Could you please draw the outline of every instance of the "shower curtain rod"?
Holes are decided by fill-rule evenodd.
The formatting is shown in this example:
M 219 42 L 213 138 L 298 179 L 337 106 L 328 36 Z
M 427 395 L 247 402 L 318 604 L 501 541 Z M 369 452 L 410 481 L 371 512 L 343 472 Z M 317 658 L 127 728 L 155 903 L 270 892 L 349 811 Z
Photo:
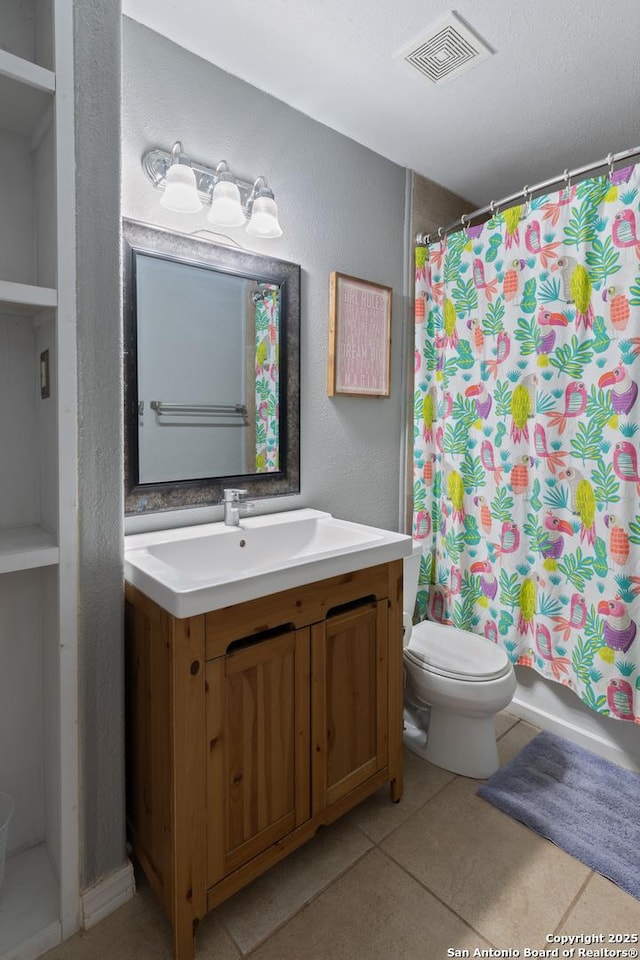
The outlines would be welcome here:
M 605 158 L 573 170 L 565 170 L 564 173 L 530 187 L 526 186 L 520 191 L 466 214 L 445 228 L 438 228 L 436 235 L 441 239 L 448 234 L 466 228 L 471 225 L 471 221 L 488 213 L 494 214 L 501 208 L 513 205 L 515 201 L 522 199 L 527 200 L 535 194 L 546 190 L 550 187 L 564 182 L 569 186 L 572 179 L 586 174 L 603 167 L 609 166 L 609 175 L 613 174 L 613 164 L 621 160 L 625 160 L 640 156 L 640 146 L 614 154 L 610 154 Z M 417 245 L 427 245 L 431 242 L 432 234 L 419 232 L 416 236 L 415 241 Z

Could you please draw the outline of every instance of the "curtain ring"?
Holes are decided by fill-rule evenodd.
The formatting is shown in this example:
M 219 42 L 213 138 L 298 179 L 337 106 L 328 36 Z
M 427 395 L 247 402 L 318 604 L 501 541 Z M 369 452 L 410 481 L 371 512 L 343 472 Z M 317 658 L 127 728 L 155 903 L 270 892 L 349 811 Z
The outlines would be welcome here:
M 469 222 L 470 219 L 468 215 L 462 213 L 461 218 L 461 224 L 463 229 L 467 229 Z
M 525 205 L 529 203 L 529 193 L 530 193 L 528 185 L 525 185 L 522 190 L 524 202 L 525 202 Z
M 425 242 L 428 247 L 431 243 L 431 234 L 429 233 L 427 233 L 425 237 Z
M 608 173 L 608 177 L 611 182 L 614 172 L 613 167 L 614 160 L 613 156 L 610 152 L 607 157 L 607 161 L 609 169 Z
M 443 228 L 441 227 L 439 227 L 437 233 L 438 231 L 438 237 L 441 242 L 442 242 L 443 238 Z
M 571 185 L 570 172 L 566 168 L 563 174 L 563 178 L 568 189 Z
M 499 208 L 497 204 L 493 199 L 490 203 L 490 209 L 492 217 L 494 217 L 499 214 Z

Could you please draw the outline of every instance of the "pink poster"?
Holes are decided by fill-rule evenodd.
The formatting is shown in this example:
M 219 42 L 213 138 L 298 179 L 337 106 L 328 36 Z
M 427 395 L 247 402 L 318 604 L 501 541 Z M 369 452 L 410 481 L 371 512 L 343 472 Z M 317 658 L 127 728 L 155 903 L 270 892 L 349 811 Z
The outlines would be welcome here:
M 389 396 L 391 293 L 392 289 L 333 272 L 331 276 L 331 312 L 329 374 L 329 396 L 336 393 L 347 394 Z

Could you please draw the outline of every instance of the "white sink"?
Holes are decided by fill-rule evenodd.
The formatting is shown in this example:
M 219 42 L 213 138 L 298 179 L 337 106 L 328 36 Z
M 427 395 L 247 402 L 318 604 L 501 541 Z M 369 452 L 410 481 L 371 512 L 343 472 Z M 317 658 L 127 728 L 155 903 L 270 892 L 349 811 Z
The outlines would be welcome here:
M 366 567 L 399 559 L 411 553 L 412 538 L 401 534 L 337 519 L 328 513 L 309 509 L 241 519 L 241 528 L 217 523 L 125 536 L 125 579 L 177 618 L 184 618 Z

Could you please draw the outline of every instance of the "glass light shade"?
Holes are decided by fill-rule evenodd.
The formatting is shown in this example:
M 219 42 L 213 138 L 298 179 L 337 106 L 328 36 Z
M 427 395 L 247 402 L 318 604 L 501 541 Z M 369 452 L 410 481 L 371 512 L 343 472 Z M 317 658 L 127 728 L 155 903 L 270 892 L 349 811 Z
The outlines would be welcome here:
M 251 217 L 246 229 L 248 233 L 254 236 L 265 238 L 276 238 L 281 236 L 283 232 L 278 220 L 278 214 L 276 202 L 272 197 L 262 197 L 258 196 L 253 203 Z
M 221 180 L 214 186 L 211 205 L 207 214 L 207 220 L 213 224 L 232 227 L 244 225 L 246 221 L 242 208 L 239 190 L 236 184 L 229 180 Z
M 174 163 L 169 167 L 166 177 L 166 186 L 159 203 L 168 210 L 184 213 L 199 212 L 202 208 L 202 202 L 198 195 L 195 173 L 190 167 L 184 164 Z

